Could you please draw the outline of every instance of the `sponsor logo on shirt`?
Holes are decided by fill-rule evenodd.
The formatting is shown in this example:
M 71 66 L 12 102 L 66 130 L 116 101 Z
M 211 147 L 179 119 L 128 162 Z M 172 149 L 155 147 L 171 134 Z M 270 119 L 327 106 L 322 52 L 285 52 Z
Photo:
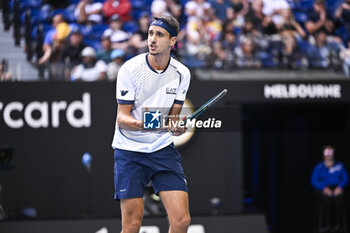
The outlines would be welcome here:
M 177 88 L 166 88 L 166 94 L 176 94 Z
M 339 165 L 329 168 L 329 172 L 332 173 L 339 171 L 341 171 L 341 165 Z

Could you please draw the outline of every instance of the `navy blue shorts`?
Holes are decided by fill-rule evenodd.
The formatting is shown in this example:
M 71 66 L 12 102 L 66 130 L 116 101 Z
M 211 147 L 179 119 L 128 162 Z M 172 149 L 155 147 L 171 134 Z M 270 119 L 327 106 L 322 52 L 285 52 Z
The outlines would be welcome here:
M 144 191 L 150 180 L 153 186 L 154 191 L 157 195 L 161 191 L 179 190 L 187 192 L 187 185 L 186 180 L 181 163 L 181 156 L 175 148 L 173 144 L 172 144 L 158 151 L 151 153 L 147 153 L 128 151 L 119 149 L 115 149 L 115 155 L 114 153 L 115 163 L 114 173 L 115 181 L 115 200 L 130 198 L 136 198 L 143 197 Z

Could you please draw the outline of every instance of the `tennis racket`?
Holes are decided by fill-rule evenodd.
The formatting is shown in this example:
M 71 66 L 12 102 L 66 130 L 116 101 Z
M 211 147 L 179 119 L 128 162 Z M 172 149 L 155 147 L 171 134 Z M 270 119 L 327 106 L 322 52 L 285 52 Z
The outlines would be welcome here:
M 226 88 L 219 93 L 214 96 L 199 108 L 192 114 L 186 118 L 184 123 L 186 124 L 186 121 L 195 119 L 204 113 L 207 109 L 209 107 L 213 105 L 219 100 L 224 97 L 227 93 L 228 92 Z M 167 131 L 169 132 L 163 135 L 154 142 L 148 146 L 148 149 L 153 151 L 156 148 L 165 142 L 171 137 L 173 136 L 174 132 L 172 131 Z

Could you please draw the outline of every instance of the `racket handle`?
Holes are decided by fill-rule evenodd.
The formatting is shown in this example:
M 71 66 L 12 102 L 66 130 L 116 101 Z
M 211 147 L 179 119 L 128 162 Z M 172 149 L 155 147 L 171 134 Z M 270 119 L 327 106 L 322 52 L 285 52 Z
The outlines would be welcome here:
M 148 149 L 152 151 L 156 148 L 163 144 L 164 143 L 170 138 L 171 138 L 173 134 L 172 135 L 172 131 L 171 131 L 167 133 L 166 133 L 159 138 L 154 142 L 152 144 L 148 145 Z

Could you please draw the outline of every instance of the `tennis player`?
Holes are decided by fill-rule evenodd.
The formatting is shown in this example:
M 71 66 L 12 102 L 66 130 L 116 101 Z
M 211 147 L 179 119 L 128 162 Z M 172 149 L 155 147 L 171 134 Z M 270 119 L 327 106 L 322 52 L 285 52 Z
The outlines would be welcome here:
M 166 209 L 170 225 L 169 233 L 182 233 L 187 232 L 190 221 L 187 187 L 186 179 L 180 161 L 180 155 L 174 146 L 171 138 L 155 148 L 149 149 L 150 145 L 168 131 L 162 126 L 163 130 L 148 130 L 144 128 L 144 112 L 152 114 L 152 121 L 161 117 L 171 116 L 169 120 L 177 121 L 189 87 L 190 79 L 190 72 L 188 68 L 170 56 L 171 49 L 175 45 L 179 28 L 178 22 L 172 16 L 161 16 L 153 20 L 148 31 L 148 53 L 141 54 L 127 61 L 118 72 L 116 95 L 118 104 L 118 109 L 115 132 L 112 146 L 115 150 L 115 199 L 120 200 L 122 219 L 122 233 L 139 233 L 144 211 L 143 194 L 146 186 L 151 180 L 155 193 L 159 195 Z M 171 129 L 175 136 L 183 134 L 187 129 L 175 126 Z

